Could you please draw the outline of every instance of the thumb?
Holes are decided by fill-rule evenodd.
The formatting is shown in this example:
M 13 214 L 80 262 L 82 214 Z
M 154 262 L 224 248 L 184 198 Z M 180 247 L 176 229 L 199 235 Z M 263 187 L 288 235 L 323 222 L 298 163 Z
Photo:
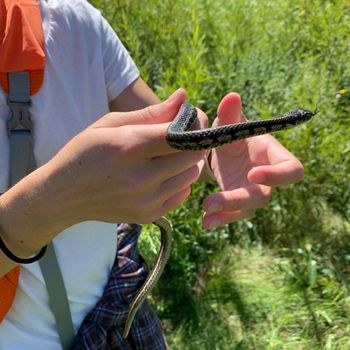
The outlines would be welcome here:
M 245 120 L 244 116 L 242 112 L 242 104 L 240 95 L 237 93 L 229 93 L 222 99 L 218 107 L 217 112 L 217 118 L 214 120 L 213 127 L 235 123 L 241 122 Z
M 160 103 L 138 110 L 129 112 L 111 112 L 100 119 L 91 127 L 117 127 L 125 125 L 156 124 L 170 122 L 176 115 L 181 105 L 186 100 L 186 94 L 185 89 L 179 88 L 164 101 Z
M 149 124 L 164 123 L 172 121 L 178 112 L 181 105 L 185 102 L 186 98 L 186 94 L 185 89 L 179 88 L 164 101 L 158 104 L 152 105 L 135 112 L 138 113 L 138 118 L 142 119 L 142 124 Z

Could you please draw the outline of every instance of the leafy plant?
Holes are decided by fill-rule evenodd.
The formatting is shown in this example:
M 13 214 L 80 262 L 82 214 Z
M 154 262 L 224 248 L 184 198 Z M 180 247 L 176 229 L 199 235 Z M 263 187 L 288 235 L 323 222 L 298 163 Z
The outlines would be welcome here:
M 100 8 L 127 47 L 140 69 L 142 76 L 163 99 L 180 86 L 186 88 L 189 101 L 203 109 L 212 118 L 222 97 L 231 90 L 242 93 L 245 114 L 250 118 L 263 118 L 281 114 L 298 106 L 320 111 L 309 124 L 278 135 L 278 139 L 302 160 L 305 168 L 305 180 L 299 184 L 276 189 L 271 203 L 267 208 L 259 210 L 253 218 L 209 232 L 201 229 L 201 202 L 205 195 L 218 189 L 213 183 L 194 185 L 192 197 L 169 215 L 174 224 L 174 241 L 171 259 L 152 301 L 164 322 L 173 349 L 350 349 L 349 334 L 350 185 L 350 62 L 348 56 L 350 44 L 350 6 L 347 0 L 322 1 L 288 0 L 268 1 L 246 0 L 146 0 L 93 0 L 93 4 Z M 148 256 L 154 251 L 154 234 L 149 227 L 144 238 L 143 249 Z

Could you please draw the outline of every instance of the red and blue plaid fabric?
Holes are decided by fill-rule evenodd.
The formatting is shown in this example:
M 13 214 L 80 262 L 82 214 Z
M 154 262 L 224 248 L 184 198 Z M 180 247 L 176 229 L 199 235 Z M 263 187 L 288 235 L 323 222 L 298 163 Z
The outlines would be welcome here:
M 146 301 L 139 310 L 133 322 L 129 335 L 127 339 L 123 339 L 122 334 L 129 307 L 137 290 L 141 287 L 148 274 L 148 270 L 143 258 L 139 255 L 137 247 L 137 240 L 141 231 L 141 226 L 134 224 L 120 224 L 117 231 L 118 237 L 118 253 L 107 284 L 102 297 L 95 307 L 86 317 L 77 335 L 75 344 L 71 350 L 106 350 L 110 349 L 137 350 L 141 349 L 148 350 L 162 350 L 167 348 L 160 322 L 157 316 Z

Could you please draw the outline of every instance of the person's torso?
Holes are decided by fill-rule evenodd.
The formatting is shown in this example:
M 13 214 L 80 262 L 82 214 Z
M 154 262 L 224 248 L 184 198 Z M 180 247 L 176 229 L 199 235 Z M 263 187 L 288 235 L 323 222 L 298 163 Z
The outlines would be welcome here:
M 138 76 L 138 72 L 125 49 L 106 26 L 98 11 L 94 9 L 85 1 L 42 0 L 40 3 L 44 27 L 46 60 L 44 83 L 39 92 L 33 96 L 30 110 L 34 125 L 34 153 L 38 167 L 45 164 L 75 135 L 108 112 L 108 100 L 115 97 Z M 78 328 L 87 312 L 94 306 L 101 296 L 116 254 L 116 225 L 99 222 L 84 222 L 69 228 L 54 239 L 54 243 L 67 290 L 75 328 Z M 20 280 L 14 304 L 0 326 L 0 349 L 19 350 L 61 349 L 56 331 L 54 318 L 48 306 L 47 292 L 38 263 L 21 266 Z M 0 88 L 0 193 L 6 190 L 9 174 L 9 147 L 6 128 L 8 113 L 5 94 Z M 109 61 L 119 60 L 121 79 L 116 70 L 106 66 L 106 54 L 110 56 Z M 102 44 L 100 36 L 105 34 L 107 36 Z

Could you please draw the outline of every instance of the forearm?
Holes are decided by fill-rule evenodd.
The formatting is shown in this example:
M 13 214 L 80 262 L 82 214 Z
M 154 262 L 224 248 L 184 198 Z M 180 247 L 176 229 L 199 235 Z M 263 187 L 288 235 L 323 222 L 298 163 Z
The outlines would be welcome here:
M 147 84 L 140 78 L 138 78 L 131 84 L 118 96 L 114 100 L 110 101 L 109 106 L 111 112 L 123 112 L 136 110 L 144 108 L 150 105 L 156 104 L 160 102 L 159 98 Z
M 62 230 L 70 225 L 67 215 L 65 217 L 60 214 L 59 205 L 58 190 L 52 183 L 49 178 L 49 171 L 48 167 L 42 167 L 26 177 L 0 197 L 0 236 L 10 251 L 20 258 L 27 258 L 36 253 L 51 240 Z M 8 258 L 1 251 L 0 256 L 0 278 L 17 265 L 17 264 Z

